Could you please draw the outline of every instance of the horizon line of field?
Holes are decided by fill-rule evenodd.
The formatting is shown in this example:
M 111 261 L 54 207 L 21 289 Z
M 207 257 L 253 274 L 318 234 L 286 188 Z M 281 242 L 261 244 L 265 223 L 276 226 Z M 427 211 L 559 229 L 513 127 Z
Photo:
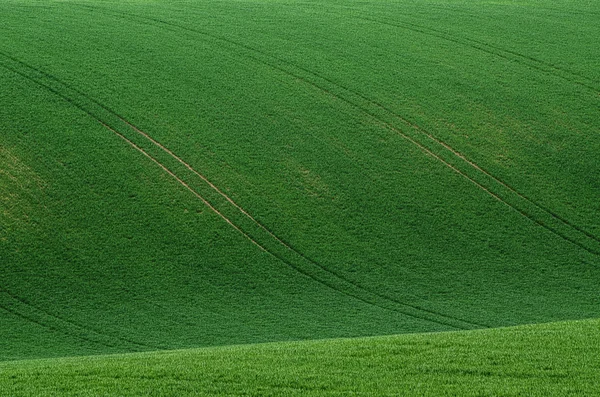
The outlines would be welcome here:
M 292 253 L 313 267 L 321 275 L 315 275 L 304 266 L 296 264 L 285 254 L 267 248 L 253 237 L 224 215 L 199 193 L 193 189 L 170 169 L 120 132 L 114 126 L 110 126 L 103 118 L 83 104 L 80 100 L 85 97 L 84 102 L 93 105 L 114 118 L 129 126 L 140 135 L 178 162 L 182 163 L 197 175 L 201 175 L 167 149 L 127 121 L 115 112 L 91 98 L 86 94 L 68 85 L 51 75 L 27 64 L 7 54 L 0 52 L 0 54 L 40 75 L 36 78 L 2 64 L 6 68 L 50 91 L 68 102 L 96 120 L 158 165 L 198 198 L 214 212 L 261 249 L 278 259 L 295 270 L 321 284 L 338 292 L 384 310 L 390 310 L 414 318 L 457 329 L 486 328 L 490 326 L 465 320 L 418 306 L 399 301 L 387 295 L 367 289 L 357 283 L 322 265 L 309 258 L 278 237 L 239 206 L 235 203 L 234 207 L 252 222 L 246 222 L 246 227 L 252 223 L 265 232 L 270 239 L 274 240 L 287 251 Z M 202 176 L 203 181 L 225 198 L 230 205 L 234 202 Z M 52 81 L 59 84 L 61 88 L 51 87 L 47 83 Z M 60 91 L 65 89 L 77 94 L 71 96 Z M 42 78 L 46 82 L 41 82 L 38 78 Z M 79 102 L 73 96 L 79 96 Z
M 240 55 L 296 78 L 319 90 L 335 97 L 385 125 L 390 130 L 402 136 L 423 151 L 471 182 L 480 189 L 536 224 L 546 229 L 560 238 L 596 256 L 600 256 L 600 238 L 532 199 L 472 161 L 460 152 L 404 116 L 398 114 L 382 104 L 322 75 L 242 43 L 204 31 L 155 18 L 123 12 L 111 11 L 101 7 L 86 5 L 78 5 L 82 8 L 101 11 L 108 15 L 128 16 L 152 22 L 177 28 L 232 45 L 271 60 L 271 62 L 253 55 Z M 400 129 L 392 120 L 396 120 L 408 128 Z M 307 78 L 301 74 L 307 74 L 314 79 Z M 495 189 L 489 186 L 490 182 L 495 185 Z M 297 71 L 289 70 L 290 66 Z M 425 136 L 425 141 L 419 139 Z M 321 82 L 314 82 L 315 78 Z M 588 246 L 589 242 L 593 247 Z

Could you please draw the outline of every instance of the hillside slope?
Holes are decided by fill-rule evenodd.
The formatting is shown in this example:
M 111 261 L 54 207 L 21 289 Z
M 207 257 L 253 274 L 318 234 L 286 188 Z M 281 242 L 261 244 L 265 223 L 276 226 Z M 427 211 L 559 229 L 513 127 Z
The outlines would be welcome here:
M 599 5 L 584 1 L 488 2 L 438 1 L 395 2 L 175 1 L 2 1 L 0 12 L 0 359 L 125 352 L 228 344 L 480 328 L 600 316 L 600 96 Z

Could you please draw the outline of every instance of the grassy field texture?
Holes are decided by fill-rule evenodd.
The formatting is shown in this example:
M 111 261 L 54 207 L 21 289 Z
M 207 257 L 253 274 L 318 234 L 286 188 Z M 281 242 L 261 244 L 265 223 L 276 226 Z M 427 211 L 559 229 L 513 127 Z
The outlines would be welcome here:
M 347 396 L 352 395 L 381 396 L 419 395 L 442 396 L 598 396 L 598 378 L 600 374 L 600 321 L 590 320 L 488 330 L 337 340 L 295 342 L 150 353 L 134 353 L 123 355 L 37 360 L 0 363 L 0 389 L 13 396 L 181 395 L 260 396 Z
M 0 360 L 126 352 L 275 341 L 470 329 L 600 317 L 600 3 L 585 1 L 308 1 L 32 1 L 0 0 Z

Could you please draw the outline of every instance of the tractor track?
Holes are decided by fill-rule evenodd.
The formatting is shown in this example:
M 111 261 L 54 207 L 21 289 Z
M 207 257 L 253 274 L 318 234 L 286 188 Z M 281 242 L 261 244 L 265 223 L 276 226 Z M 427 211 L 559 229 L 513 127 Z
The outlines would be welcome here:
M 182 164 L 200 178 L 224 198 L 233 206 L 260 228 L 266 232 L 269 236 L 287 249 L 313 265 L 316 266 L 342 280 L 351 284 L 360 289 L 364 288 L 358 284 L 329 269 L 308 257 L 296 248 L 276 235 L 262 223 L 250 214 L 205 177 L 176 155 L 168 149 L 147 134 L 125 120 L 124 121 L 136 131 L 141 134 L 172 157 Z M 372 293 L 380 297 L 401 305 L 407 305 L 388 296 L 380 293 L 376 293 L 365 289 L 367 291 Z M 408 305 L 412 308 L 435 315 L 441 315 L 441 313 L 434 312 L 418 306 Z M 480 324 L 471 324 L 482 327 L 488 327 Z M 452 318 L 460 321 L 464 321 L 457 318 Z
M 300 266 L 293 263 L 274 251 L 267 248 L 235 224 L 234 222 L 224 215 L 188 184 L 180 178 L 172 171 L 133 142 L 120 133 L 105 124 L 101 122 L 105 128 L 110 130 L 157 165 L 188 190 L 228 224 L 259 248 L 259 249 L 285 264 L 299 273 L 326 287 L 344 295 L 351 297 L 369 305 L 384 309 L 398 312 L 411 317 L 452 327 L 462 329 L 467 328 L 458 327 L 454 324 L 446 321 L 435 320 L 430 318 L 385 306 L 368 297 L 362 297 L 360 293 L 349 292 L 343 289 L 337 284 L 325 280 L 321 277 L 315 276 Z M 277 241 L 303 258 L 318 266 L 324 271 L 337 276 L 341 280 L 351 285 L 364 292 L 372 294 L 379 297 L 384 297 L 383 295 L 372 292 L 336 275 L 331 271 L 313 261 L 309 260 L 302 254 L 292 248 L 270 232 L 269 232 Z M 427 312 L 441 317 L 445 317 L 467 323 L 463 320 L 456 319 L 439 313 Z M 400 304 L 404 306 L 410 306 L 403 303 Z M 482 325 L 476 325 L 478 328 Z M 265 230 L 269 230 L 262 226 Z M 416 309 L 423 311 L 423 309 Z
M 412 31 L 413 32 L 435 37 L 458 44 L 505 59 L 506 60 L 519 63 L 523 65 L 583 87 L 597 94 L 600 94 L 600 89 L 593 85 L 593 81 L 587 77 L 580 74 L 521 53 L 489 44 L 475 39 L 450 35 L 443 31 L 404 21 L 391 22 L 363 16 L 352 16 L 354 18 L 375 23 Z M 584 82 L 577 79 L 577 78 L 587 80 Z
M 390 130 L 398 134 L 416 146 L 426 154 L 433 157 L 452 170 L 468 180 L 484 192 L 488 194 L 539 226 L 544 228 L 561 239 L 575 245 L 593 255 L 600 256 L 600 248 L 591 248 L 584 244 L 576 238 L 569 236 L 557 226 L 553 226 L 511 203 L 474 178 L 442 158 L 439 148 L 436 153 L 421 142 L 386 120 L 377 113 L 382 111 L 385 116 L 390 116 L 399 120 L 411 129 L 416 130 L 440 146 L 443 150 L 447 151 L 476 171 L 490 178 L 522 199 L 530 203 L 567 227 L 581 233 L 585 238 L 592 239 L 596 243 L 600 243 L 599 238 L 561 216 L 534 201 L 482 168 L 446 143 L 440 140 L 413 122 L 360 93 L 317 73 L 274 56 L 243 43 L 200 30 L 155 18 L 128 13 L 107 10 L 101 7 L 95 7 L 87 5 L 79 5 L 84 8 L 102 12 L 109 15 L 115 15 L 120 17 L 129 16 L 135 19 L 149 21 L 173 28 L 177 28 L 217 40 L 251 52 L 251 54 L 258 54 L 270 60 L 269 62 L 254 55 L 246 54 L 244 56 L 254 61 L 279 71 L 303 82 L 347 104 L 386 126 Z M 322 81 L 321 85 L 299 74 L 294 72 L 289 68 L 298 70 Z M 329 89 L 326 85 L 345 92 L 344 96 Z M 363 101 L 366 105 L 356 104 Z M 355 96 L 354 100 L 347 98 Z
M 247 58 L 268 66 L 300 80 L 352 106 L 376 120 L 381 122 L 389 129 L 399 134 L 420 148 L 424 153 L 433 157 L 474 184 L 480 189 L 535 223 L 551 232 L 564 240 L 577 246 L 594 255 L 600 255 L 599 251 L 593 250 L 583 245 L 577 240 L 565 235 L 555 228 L 544 223 L 522 210 L 511 204 L 485 186 L 475 180 L 415 140 L 393 125 L 383 120 L 367 108 L 358 105 L 353 101 L 334 92 L 312 81 L 277 64 L 282 63 L 290 67 L 301 70 L 334 86 L 351 93 L 360 98 L 389 112 L 389 110 L 361 94 L 340 85 L 325 77 L 256 49 L 250 46 L 206 32 L 154 18 L 119 12 L 113 12 L 81 4 L 82 7 L 121 17 L 127 17 L 149 21 L 167 26 L 170 31 L 181 29 L 205 36 L 243 48 L 254 53 L 275 61 L 276 63 L 266 61 L 256 56 L 245 54 Z M 466 158 L 462 155 L 458 156 L 457 152 L 443 142 L 443 146 L 481 172 L 495 179 L 515 193 L 548 212 L 545 208 L 534 202 L 499 180 Z M 307 258 L 292 247 L 278 238 L 276 240 L 317 266 L 343 280 L 352 284 L 358 288 L 365 290 L 360 285 L 346 279 L 342 276 L 338 275 Z M 589 237 L 594 238 L 594 236 L 584 231 L 563 218 L 563 223 L 584 233 Z M 250 215 L 250 219 L 271 234 L 273 233 L 267 229 Z M 434 313 L 418 306 L 411 306 L 417 310 Z M 249 214 L 236 204 L 230 203 L 248 216 Z M 395 301 L 391 298 L 381 295 L 377 295 L 382 298 Z M 555 213 L 549 212 L 552 216 L 559 219 Z M 413 123 L 407 122 L 414 127 L 418 129 Z M 406 304 L 396 301 L 401 306 Z M 402 119 L 398 114 L 393 115 Z M 217 189 L 218 194 L 223 193 Z
M 372 15 L 367 15 L 363 13 L 355 13 L 343 14 L 338 11 L 325 10 L 325 12 L 339 16 L 342 15 L 351 18 L 407 30 L 417 33 L 434 37 L 472 48 L 473 49 L 530 67 L 559 78 L 584 87 L 600 95 L 600 88 L 594 85 L 595 81 L 584 75 L 528 55 L 523 54 L 513 50 L 504 48 L 471 38 L 449 34 L 448 32 L 407 21 L 393 21 L 379 19 Z M 341 5 L 335 7 L 339 9 L 348 9 L 354 11 L 362 11 L 354 7 Z M 404 13 L 403 15 L 412 15 Z
M 430 322 L 456 329 L 485 328 L 490 326 L 472 322 L 410 304 L 404 303 L 380 293 L 371 291 L 325 267 L 310 259 L 277 237 L 265 227 L 261 227 L 271 235 L 281 244 L 325 273 L 326 277 L 318 277 L 301 267 L 292 263 L 281 255 L 266 248 L 219 211 L 209 202 L 172 171 L 136 144 L 100 118 L 92 111 L 80 104 L 74 99 L 47 84 L 25 73 L 7 65 L 0 63 L 4 67 L 46 89 L 65 100 L 98 122 L 105 128 L 113 132 L 127 143 L 152 161 L 192 193 L 227 223 L 248 239 L 261 250 L 276 258 L 300 273 L 327 287 L 340 293 L 381 309 L 393 311 L 413 318 Z M 85 97 L 104 110 L 109 112 L 122 121 L 125 119 L 79 90 L 70 86 L 51 75 L 25 63 L 7 54 L 0 52 L 1 55 L 63 86 Z M 350 292 L 341 288 L 339 284 L 324 280 L 328 277 L 336 279 L 352 291 Z M 250 216 L 260 226 L 260 223 Z
M 136 351 L 148 350 L 149 349 L 156 350 L 158 346 L 152 346 L 133 341 L 127 338 L 107 334 L 90 327 L 85 326 L 52 313 L 39 307 L 16 295 L 11 292 L 6 288 L 0 286 L 0 292 L 18 304 L 26 307 L 34 312 L 38 312 L 38 315 L 26 314 L 14 308 L 9 307 L 5 305 L 1 307 L 5 310 L 15 315 L 53 331 L 61 333 L 68 336 L 74 337 L 87 342 L 111 348 L 117 348 L 120 346 L 111 342 L 115 341 L 124 342 L 128 349 Z M 37 317 L 46 317 L 52 321 L 65 326 L 58 327 L 43 321 Z M 66 329 L 71 329 L 81 331 L 84 335 L 73 332 L 66 331 Z M 96 336 L 92 339 L 90 335 Z
M 349 292 L 343 289 L 337 284 L 325 280 L 321 277 L 315 276 L 301 267 L 293 263 L 274 251 L 269 249 L 262 245 L 223 214 L 188 184 L 180 178 L 172 171 L 133 142 L 120 133 L 100 121 L 100 123 L 105 127 L 117 135 L 126 142 L 153 162 L 183 186 L 232 227 L 261 250 L 282 262 L 299 273 L 324 286 L 344 295 L 351 297 L 369 305 L 384 309 L 398 312 L 408 316 L 431 322 L 449 326 L 455 328 L 461 328 L 451 323 L 433 319 L 384 306 L 380 303 L 378 304 L 375 300 L 363 297 L 358 293 Z M 340 279 L 365 292 L 370 293 L 372 292 L 361 288 L 355 284 L 345 279 Z M 273 235 L 275 239 L 290 249 L 292 248 Z M 334 274 L 331 271 L 319 265 L 322 270 Z M 307 258 L 304 255 L 294 250 L 294 252 L 304 258 Z M 436 312 L 435 316 L 446 316 Z M 372 293 L 372 294 L 380 297 L 384 297 L 379 294 Z M 312 260 L 311 263 L 316 264 Z M 401 305 L 407 306 L 405 303 Z M 459 321 L 464 322 L 464 320 Z

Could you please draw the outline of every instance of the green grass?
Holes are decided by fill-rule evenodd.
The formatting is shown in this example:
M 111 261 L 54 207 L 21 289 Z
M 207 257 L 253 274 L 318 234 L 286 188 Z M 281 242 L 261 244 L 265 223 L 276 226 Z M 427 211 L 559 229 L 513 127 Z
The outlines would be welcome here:
M 38 1 L 0 0 L 0 360 L 134 352 L 237 344 L 459 330 L 600 317 L 600 95 L 600 4 L 587 1 L 305 1 Z
M 487 330 L 350 339 L 296 342 L 103 356 L 20 361 L 0 364 L 0 389 L 8 396 L 26 396 L 67 395 L 71 396 L 140 395 L 303 396 L 342 396 L 355 395 L 378 396 L 418 395 L 441 396 L 587 396 L 598 395 L 597 381 L 600 374 L 600 321 L 595 320 L 524 326 Z

